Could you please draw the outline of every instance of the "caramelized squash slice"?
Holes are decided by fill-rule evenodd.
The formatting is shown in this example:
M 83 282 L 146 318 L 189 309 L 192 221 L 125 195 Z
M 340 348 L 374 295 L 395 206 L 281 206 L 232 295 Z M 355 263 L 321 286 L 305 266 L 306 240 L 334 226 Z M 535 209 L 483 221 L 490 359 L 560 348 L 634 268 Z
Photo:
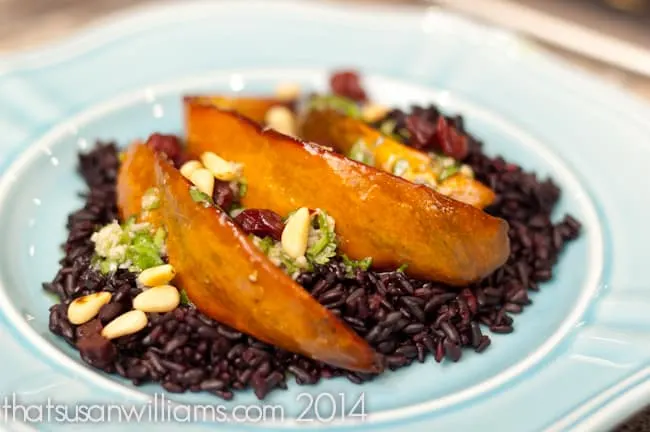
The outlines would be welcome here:
M 265 122 L 266 115 L 269 110 L 275 106 L 283 105 L 288 106 L 292 106 L 292 101 L 287 101 L 275 98 L 235 97 L 231 97 L 220 95 L 209 95 L 205 96 L 188 96 L 184 98 L 187 103 L 212 104 L 223 109 L 232 110 L 237 112 L 261 124 Z
M 219 208 L 205 208 L 202 204 L 194 202 L 189 193 L 190 185 L 175 168 L 155 155 L 151 149 L 141 144 L 134 144 L 126 152 L 118 177 L 118 204 L 122 218 L 139 215 L 142 195 L 151 187 L 158 187 L 161 192 L 162 205 L 151 213 L 156 219 L 144 219 L 156 226 L 164 225 L 168 231 L 167 248 L 170 262 L 177 270 L 176 283 L 185 290 L 189 298 L 204 314 L 264 341 L 286 349 L 341 368 L 365 372 L 379 372 L 382 367 L 381 358 L 370 346 L 271 262 Z
M 156 184 L 161 189 L 163 223 L 168 232 L 167 248 L 169 260 L 177 270 L 176 280 L 199 310 L 211 318 L 277 346 L 344 369 L 367 372 L 378 372 L 381 368 L 380 356 L 375 353 L 366 342 L 348 328 L 335 316 L 268 259 L 252 242 L 246 234 L 218 207 L 207 207 L 194 201 L 189 193 L 190 185 L 171 164 L 159 159 L 156 163 Z
M 300 135 L 303 139 L 331 147 L 348 156 L 356 144 L 371 154 L 375 166 L 389 172 L 393 172 L 396 161 L 402 161 L 409 168 L 400 176 L 409 180 L 414 180 L 418 178 L 436 180 L 437 174 L 432 168 L 434 161 L 428 154 L 412 148 L 384 135 L 360 120 L 347 116 L 332 109 L 311 109 L 304 118 Z M 474 179 L 458 173 L 450 176 L 437 184 L 438 191 L 454 199 L 479 208 L 485 208 L 495 200 L 495 194 L 491 189 Z
M 464 285 L 482 278 L 504 263 L 509 255 L 508 226 L 504 220 L 492 217 L 478 209 L 446 197 L 425 186 L 417 185 L 379 170 L 346 158 L 319 145 L 301 142 L 271 130 L 263 130 L 259 125 L 237 113 L 222 110 L 214 106 L 189 101 L 186 105 L 188 151 L 198 155 L 209 150 L 226 159 L 243 164 L 243 173 L 249 184 L 243 203 L 244 207 L 272 209 L 283 216 L 300 207 L 325 209 L 335 220 L 342 251 L 354 260 L 372 256 L 375 268 L 394 269 L 404 264 L 408 265 L 406 272 L 412 276 L 442 281 L 454 285 Z
M 117 180 L 117 204 L 120 217 L 125 220 L 131 217 L 136 217 L 143 222 L 150 222 L 155 229 L 161 225 L 160 212 L 158 209 L 152 211 L 142 212 L 142 198 L 149 189 L 155 187 L 156 181 L 154 168 L 155 156 L 153 151 L 145 145 L 139 142 L 134 142 L 123 154 Z
M 269 343 L 345 369 L 368 372 L 380 371 L 379 357 L 364 340 L 354 333 L 266 257 L 225 213 L 217 207 L 207 208 L 193 200 L 189 192 L 190 184 L 168 163 L 159 160 L 156 165 L 157 186 L 161 189 L 163 221 L 168 233 L 167 248 L 169 259 L 178 272 L 177 281 L 185 290 L 189 298 L 201 312 L 208 316 Z

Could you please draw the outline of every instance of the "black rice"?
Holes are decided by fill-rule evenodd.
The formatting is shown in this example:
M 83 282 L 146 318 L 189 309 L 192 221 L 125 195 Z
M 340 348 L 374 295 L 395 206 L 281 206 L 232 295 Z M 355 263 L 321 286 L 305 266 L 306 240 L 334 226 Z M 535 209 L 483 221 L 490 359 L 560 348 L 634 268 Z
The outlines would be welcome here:
M 496 202 L 487 211 L 510 222 L 511 255 L 504 266 L 479 283 L 460 290 L 435 282 L 412 279 L 400 271 L 382 272 L 356 270 L 351 276 L 343 262 L 337 259 L 299 276 L 297 281 L 318 300 L 341 318 L 385 357 L 387 369 L 395 370 L 431 356 L 437 361 L 460 361 L 464 347 L 483 352 L 491 343 L 490 336 L 483 334 L 481 324 L 496 333 L 510 333 L 514 329 L 511 313 L 520 313 L 530 302 L 528 291 L 539 289 L 539 283 L 552 278 L 552 269 L 566 243 L 579 235 L 580 223 L 568 215 L 560 223 L 552 224 L 550 216 L 561 191 L 551 180 L 544 181 L 499 157 L 492 159 L 481 152 L 481 143 L 464 131 L 461 117 L 448 118 L 468 140 L 470 152 L 464 162 L 471 166 L 479 179 L 497 192 Z M 204 316 L 191 306 L 182 306 L 167 314 L 151 314 L 148 326 L 142 332 L 105 344 L 97 335 L 103 325 L 130 308 L 133 297 L 140 292 L 133 274 L 122 269 L 108 276 L 101 275 L 90 266 L 94 247 L 89 237 L 99 227 L 117 219 L 116 196 L 116 178 L 119 165 L 118 150 L 114 144 L 99 143 L 91 152 L 79 156 L 79 171 L 89 187 L 84 207 L 69 215 L 67 223 L 68 234 L 60 269 L 54 279 L 42 287 L 61 298 L 50 310 L 50 330 L 78 348 L 84 361 L 109 373 L 117 373 L 138 385 L 151 381 L 159 382 L 168 392 L 205 391 L 227 400 L 233 398 L 233 391 L 251 387 L 260 400 L 275 389 L 284 389 L 290 373 L 298 384 L 313 385 L 323 378 L 342 376 L 355 383 L 367 381 L 374 376 L 344 371 L 261 342 Z M 101 290 L 113 292 L 112 302 L 103 307 L 93 325 L 82 330 L 67 320 L 66 307 L 76 297 Z M 434 119 L 439 113 L 434 107 L 414 109 L 415 114 Z M 394 111 L 388 116 L 399 125 L 404 122 L 405 113 Z

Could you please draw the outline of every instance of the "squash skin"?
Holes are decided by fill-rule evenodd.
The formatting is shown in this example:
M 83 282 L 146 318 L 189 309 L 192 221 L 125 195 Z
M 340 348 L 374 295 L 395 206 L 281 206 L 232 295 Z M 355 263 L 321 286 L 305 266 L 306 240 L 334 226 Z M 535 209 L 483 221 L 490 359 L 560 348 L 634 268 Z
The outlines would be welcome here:
M 302 120 L 300 135 L 303 139 L 331 147 L 347 156 L 356 142 L 362 140 L 373 154 L 377 167 L 389 172 L 392 168 L 391 164 L 395 157 L 407 161 L 417 174 L 432 173 L 428 168 L 432 162 L 431 157 L 425 153 L 405 145 L 381 133 L 359 120 L 345 115 L 331 109 L 310 109 Z M 491 189 L 474 179 L 456 174 L 442 181 L 440 186 L 447 191 L 445 195 L 462 202 L 482 209 L 493 203 L 495 199 L 495 194 Z
M 313 143 L 305 143 L 261 127 L 238 113 L 222 110 L 210 104 L 186 101 L 186 126 L 188 149 L 193 155 L 211 151 L 226 159 L 243 164 L 243 173 L 249 184 L 243 205 L 250 208 L 269 208 L 283 216 L 300 207 L 325 209 L 336 221 L 341 250 L 353 259 L 373 258 L 373 267 L 380 269 L 394 269 L 407 263 L 406 271 L 410 276 L 441 281 L 453 285 L 461 286 L 481 279 L 506 262 L 509 255 L 508 225 L 504 220 L 490 216 L 480 210 L 442 195 L 425 186 L 417 185 L 382 171 L 351 160 Z

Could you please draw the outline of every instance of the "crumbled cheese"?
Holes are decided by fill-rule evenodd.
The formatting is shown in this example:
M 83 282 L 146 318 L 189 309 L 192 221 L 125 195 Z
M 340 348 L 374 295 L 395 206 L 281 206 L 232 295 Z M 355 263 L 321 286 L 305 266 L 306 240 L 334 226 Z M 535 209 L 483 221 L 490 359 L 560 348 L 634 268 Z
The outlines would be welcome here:
M 133 271 L 141 271 L 145 269 L 163 263 L 161 258 L 164 254 L 164 230 L 158 229 L 154 235 L 150 231 L 151 227 L 150 223 L 136 223 L 131 219 L 121 225 L 115 221 L 103 227 L 91 236 L 91 240 L 95 245 L 95 255 L 92 261 L 96 267 L 104 273 L 115 271 L 119 268 L 124 268 Z
M 150 224 L 147 222 L 142 222 L 140 223 L 134 223 L 129 226 L 129 229 L 130 233 L 134 233 L 150 229 Z
M 118 245 L 116 245 L 110 249 L 107 256 L 105 257 L 109 259 L 109 260 L 117 262 L 121 262 L 125 260 L 126 256 L 127 246 L 122 244 Z
M 117 221 L 113 221 L 113 222 L 105 226 L 91 236 L 91 240 L 95 245 L 95 253 L 101 257 L 108 258 L 116 253 L 112 250 L 119 246 L 122 240 L 124 232 L 122 228 Z
M 460 174 L 466 177 L 473 178 L 474 178 L 474 172 L 472 168 L 468 165 L 464 164 L 461 166 L 459 170 Z
M 143 210 L 154 210 L 160 206 L 160 193 L 158 188 L 151 188 L 145 192 L 141 199 L 141 206 Z

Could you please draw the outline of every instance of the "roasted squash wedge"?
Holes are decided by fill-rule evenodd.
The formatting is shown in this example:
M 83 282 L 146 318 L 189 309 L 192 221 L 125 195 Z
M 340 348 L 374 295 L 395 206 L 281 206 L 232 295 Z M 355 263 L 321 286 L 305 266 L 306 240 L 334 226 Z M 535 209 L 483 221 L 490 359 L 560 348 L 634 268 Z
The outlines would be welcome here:
M 287 106 L 291 105 L 293 101 L 287 101 L 275 98 L 235 97 L 231 97 L 220 95 L 209 95 L 207 96 L 189 96 L 185 97 L 186 103 L 193 103 L 212 104 L 221 108 L 235 111 L 261 124 L 265 122 L 267 112 L 273 107 L 282 105 Z
M 389 172 L 394 172 L 396 164 L 401 161 L 406 168 L 398 175 L 412 181 L 421 181 L 434 185 L 438 191 L 454 199 L 479 208 L 485 208 L 495 200 L 495 194 L 491 189 L 472 178 L 459 174 L 454 174 L 438 182 L 438 175 L 433 168 L 435 160 L 427 154 L 407 146 L 379 132 L 360 120 L 347 116 L 332 109 L 311 109 L 306 114 L 302 123 L 300 135 L 305 140 L 332 147 L 338 152 L 348 155 L 357 147 L 361 151 L 369 152 L 368 156 L 373 160 L 375 166 Z
M 185 290 L 189 298 L 204 314 L 269 343 L 345 369 L 367 372 L 378 372 L 382 369 L 381 357 L 366 343 L 271 262 L 219 208 L 205 208 L 202 204 L 194 202 L 189 193 L 190 184 L 171 165 L 155 155 L 151 149 L 141 144 L 134 144 L 126 152 L 120 170 L 118 184 L 118 203 L 122 218 L 139 215 L 142 195 L 153 186 L 161 191 L 162 206 L 150 213 L 156 218 L 144 219 L 156 226 L 164 225 L 168 232 L 167 247 L 170 262 L 177 270 L 176 283 Z
M 163 221 L 168 233 L 167 248 L 169 260 L 177 270 L 176 280 L 199 310 L 208 316 L 274 345 L 344 369 L 375 373 L 381 369 L 380 356 L 375 353 L 366 342 L 348 328 L 335 316 L 321 305 L 263 254 L 240 228 L 218 207 L 207 207 L 194 201 L 190 194 L 190 185 L 177 170 L 162 159 L 156 162 L 156 181 L 162 193 L 162 207 Z
M 244 207 L 272 209 L 283 216 L 300 207 L 324 209 L 335 219 L 342 251 L 354 260 L 372 256 L 374 267 L 392 269 L 407 263 L 407 273 L 413 276 L 441 281 L 455 285 L 464 285 L 482 278 L 504 263 L 509 255 L 508 226 L 504 220 L 492 217 L 478 209 L 446 197 L 425 186 L 417 185 L 374 168 L 346 158 L 319 145 L 301 142 L 271 130 L 264 130 L 259 125 L 237 113 L 223 110 L 211 105 L 189 101 L 186 105 L 188 149 L 193 155 L 211 151 L 228 160 L 243 164 L 243 173 L 248 182 L 248 190 L 243 200 Z
M 150 222 L 155 229 L 161 225 L 159 210 L 142 212 L 142 198 L 148 190 L 154 187 L 156 181 L 154 168 L 155 156 L 154 152 L 144 144 L 135 141 L 123 154 L 117 181 L 117 201 L 118 209 L 121 219 L 125 220 L 133 216 L 137 217 L 143 222 Z

